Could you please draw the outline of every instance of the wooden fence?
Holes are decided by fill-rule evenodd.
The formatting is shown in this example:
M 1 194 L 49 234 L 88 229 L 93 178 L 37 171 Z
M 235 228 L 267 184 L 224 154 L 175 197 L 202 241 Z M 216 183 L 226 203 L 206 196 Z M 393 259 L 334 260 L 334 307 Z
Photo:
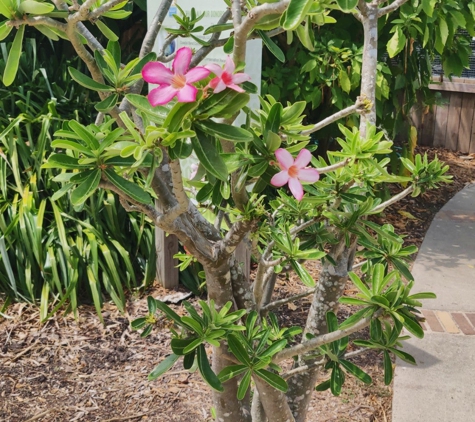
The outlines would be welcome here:
M 441 93 L 444 104 L 433 106 L 431 110 L 425 114 L 421 112 L 413 114 L 414 123 L 418 129 L 419 137 L 419 144 L 427 146 L 442 147 L 452 150 L 464 153 L 475 153 L 475 79 L 457 78 L 452 78 L 452 81 L 444 81 L 440 83 L 434 83 L 429 86 L 430 89 L 438 91 Z

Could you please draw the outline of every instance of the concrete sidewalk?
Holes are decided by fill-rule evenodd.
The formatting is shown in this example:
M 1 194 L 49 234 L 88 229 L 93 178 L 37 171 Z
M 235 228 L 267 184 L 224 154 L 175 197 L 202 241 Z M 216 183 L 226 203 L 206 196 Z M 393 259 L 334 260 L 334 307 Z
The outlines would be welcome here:
M 404 350 L 413 355 L 419 366 L 413 366 L 397 360 L 395 373 L 392 422 L 466 422 L 475 421 L 475 185 L 470 185 L 453 197 L 436 216 L 430 226 L 413 267 L 413 274 L 416 282 L 413 292 L 431 291 L 437 294 L 437 300 L 425 300 L 423 312 L 426 318 L 424 340 L 412 339 L 404 343 Z

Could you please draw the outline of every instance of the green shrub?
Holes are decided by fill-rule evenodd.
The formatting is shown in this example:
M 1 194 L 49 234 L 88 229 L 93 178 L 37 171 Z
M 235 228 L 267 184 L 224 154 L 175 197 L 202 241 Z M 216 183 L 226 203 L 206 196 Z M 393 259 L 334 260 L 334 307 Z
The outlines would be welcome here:
M 120 310 L 124 310 L 126 293 L 150 284 L 155 279 L 155 254 L 153 228 L 144 216 L 126 212 L 120 205 L 115 195 L 101 191 L 92 196 L 84 205 L 77 207 L 71 205 L 68 191 L 61 191 L 61 174 L 57 171 L 40 167 L 50 152 L 51 134 L 62 128 L 63 122 L 72 119 L 88 121 L 95 112 L 94 105 L 98 98 L 89 98 L 88 92 L 72 81 L 67 73 L 67 66 L 80 67 L 80 60 L 68 58 L 63 50 L 53 50 L 51 46 L 32 38 L 26 40 L 15 85 L 0 89 L 0 106 L 4 112 L 0 116 L 0 240 L 0 291 L 12 299 L 39 303 L 42 321 L 67 303 L 70 310 L 75 311 L 79 302 L 93 302 L 99 315 L 104 297 L 111 298 Z M 0 75 L 5 65 L 7 46 L 5 42 L 0 44 Z

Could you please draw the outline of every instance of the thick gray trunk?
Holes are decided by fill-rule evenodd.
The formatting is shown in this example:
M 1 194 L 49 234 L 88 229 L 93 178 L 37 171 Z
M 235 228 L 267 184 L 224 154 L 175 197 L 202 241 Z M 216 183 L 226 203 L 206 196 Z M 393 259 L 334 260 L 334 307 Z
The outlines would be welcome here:
M 236 377 L 223 384 L 225 390 L 222 394 L 213 390 L 213 403 L 215 408 L 217 421 L 222 422 L 251 422 L 250 406 L 249 402 L 242 402 L 237 400 L 237 395 L 238 383 Z M 219 265 L 215 266 L 210 266 L 204 265 L 206 276 L 208 294 L 208 298 L 214 300 L 217 307 L 219 308 L 229 301 L 233 301 L 232 285 L 231 280 L 231 267 L 228 259 Z M 225 367 L 233 363 L 227 350 L 227 346 L 223 343 L 220 347 L 213 347 L 213 361 L 212 363 L 213 371 L 217 374 Z
M 364 41 L 361 83 L 361 97 L 370 100 L 372 105 L 369 113 L 361 115 L 360 126 L 361 137 L 366 138 L 366 128 L 368 123 L 374 125 L 376 124 L 376 94 L 377 60 L 378 34 L 378 6 L 371 3 L 366 3 L 362 8 L 362 22 L 364 30 Z
M 311 334 L 315 336 L 327 333 L 326 313 L 330 311 L 336 312 L 338 305 L 338 301 L 342 294 L 348 277 L 349 260 L 353 248 L 345 248 L 341 253 L 335 254 L 334 259 L 337 262 L 335 267 L 327 261 L 324 264 L 320 274 L 317 286 L 309 312 L 304 333 L 304 340 L 306 334 Z M 315 367 L 301 374 L 297 374 L 288 380 L 289 386 L 289 390 L 287 394 L 288 401 L 296 422 L 305 422 L 309 405 L 317 380 L 319 367 Z M 315 363 L 316 359 L 303 360 L 302 365 L 311 365 Z
M 287 402 L 286 395 L 272 387 L 264 381 L 257 377 L 254 377 L 254 381 L 259 394 L 259 398 L 268 420 L 272 422 L 295 422 L 293 415 Z

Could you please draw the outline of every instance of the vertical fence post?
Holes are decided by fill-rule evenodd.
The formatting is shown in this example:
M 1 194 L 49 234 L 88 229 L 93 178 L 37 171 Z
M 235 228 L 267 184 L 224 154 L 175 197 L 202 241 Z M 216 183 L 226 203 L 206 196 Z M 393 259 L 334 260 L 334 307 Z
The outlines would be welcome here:
M 179 282 L 179 270 L 175 267 L 178 265 L 178 261 L 172 257 L 178 252 L 178 238 L 174 235 L 168 235 L 162 230 L 155 226 L 156 267 L 156 274 L 157 280 L 165 289 L 177 289 Z M 158 200 L 155 205 L 159 207 Z

